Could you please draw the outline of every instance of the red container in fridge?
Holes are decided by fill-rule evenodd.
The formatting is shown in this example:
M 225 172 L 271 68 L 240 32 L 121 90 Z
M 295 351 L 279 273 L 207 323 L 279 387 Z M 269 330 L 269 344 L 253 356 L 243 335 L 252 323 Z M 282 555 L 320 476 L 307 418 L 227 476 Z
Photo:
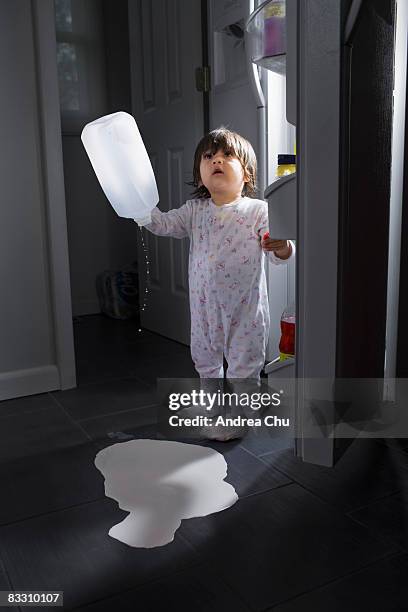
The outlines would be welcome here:
M 281 326 L 281 337 L 279 345 L 280 359 L 284 360 L 291 357 L 293 358 L 295 354 L 295 335 L 296 321 L 295 306 L 290 304 L 284 311 L 282 315 L 280 324 Z

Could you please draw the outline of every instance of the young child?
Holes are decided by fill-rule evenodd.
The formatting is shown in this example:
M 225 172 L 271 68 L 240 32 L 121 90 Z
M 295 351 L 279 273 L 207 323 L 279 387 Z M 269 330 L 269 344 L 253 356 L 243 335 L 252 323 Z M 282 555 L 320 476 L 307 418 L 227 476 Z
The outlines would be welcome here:
M 199 143 L 195 153 L 193 173 L 193 198 L 180 207 L 163 213 L 157 207 L 152 210 L 151 223 L 144 226 L 154 234 L 179 238 L 190 237 L 189 268 L 189 288 L 191 319 L 191 355 L 200 378 L 223 378 L 223 354 L 228 364 L 227 378 L 259 378 L 264 364 L 269 331 L 269 312 L 264 254 L 275 264 L 285 264 L 294 254 L 294 244 L 285 240 L 273 240 L 268 237 L 268 207 L 265 201 L 254 198 L 256 183 L 256 158 L 251 144 L 237 133 L 222 127 L 207 134 Z

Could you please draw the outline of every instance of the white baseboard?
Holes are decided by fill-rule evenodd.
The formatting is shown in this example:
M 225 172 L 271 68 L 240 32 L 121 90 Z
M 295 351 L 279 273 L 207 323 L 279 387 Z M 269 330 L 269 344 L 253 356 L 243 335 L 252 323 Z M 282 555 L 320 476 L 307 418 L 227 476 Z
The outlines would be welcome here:
M 0 375 L 0 400 L 6 400 L 31 395 L 43 393 L 60 389 L 60 380 L 58 370 L 55 365 L 46 366 L 22 370 L 18 370 L 2 373 Z

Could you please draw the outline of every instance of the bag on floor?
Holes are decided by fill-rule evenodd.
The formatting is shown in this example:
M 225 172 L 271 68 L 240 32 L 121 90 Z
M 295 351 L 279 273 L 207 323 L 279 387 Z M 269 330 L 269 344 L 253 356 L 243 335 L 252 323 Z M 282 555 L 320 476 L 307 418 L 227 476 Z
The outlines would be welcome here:
M 97 276 L 96 281 L 96 288 L 101 312 L 110 317 L 117 319 L 127 319 L 139 316 L 139 301 L 138 278 L 137 263 L 135 262 L 120 271 L 105 271 Z

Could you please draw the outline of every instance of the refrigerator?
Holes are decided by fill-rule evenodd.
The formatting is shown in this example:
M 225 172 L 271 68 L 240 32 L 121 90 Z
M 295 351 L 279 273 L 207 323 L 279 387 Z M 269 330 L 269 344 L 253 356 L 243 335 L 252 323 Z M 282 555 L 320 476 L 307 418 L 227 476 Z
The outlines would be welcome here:
M 231 104 L 230 126 L 253 142 L 260 166 L 260 196 L 268 201 L 272 237 L 296 239 L 296 263 L 285 271 L 268 271 L 271 325 L 268 356 L 271 363 L 278 356 L 279 322 L 284 306 L 294 299 L 296 306 L 296 354 L 293 363 L 272 363 L 266 366 L 270 386 L 280 385 L 279 376 L 292 386 L 296 439 L 295 453 L 305 461 L 332 467 L 350 443 L 350 436 L 339 440 L 333 435 L 339 415 L 338 389 L 342 382 L 353 379 L 384 381 L 395 376 L 398 332 L 399 279 L 404 142 L 401 124 L 405 119 L 407 12 L 402 0 L 292 0 L 255 3 L 245 0 L 210 0 L 208 7 L 210 64 L 213 68 L 210 108 L 210 130 L 218 124 L 225 104 Z M 285 53 L 270 59 L 275 76 L 268 76 L 268 61 L 259 52 L 259 44 L 266 44 L 254 23 L 263 23 L 267 5 L 285 4 Z M 276 184 L 274 174 L 276 147 L 287 147 L 278 153 L 291 153 L 296 140 L 296 175 Z M 387 393 L 387 382 L 378 386 L 378 394 Z

